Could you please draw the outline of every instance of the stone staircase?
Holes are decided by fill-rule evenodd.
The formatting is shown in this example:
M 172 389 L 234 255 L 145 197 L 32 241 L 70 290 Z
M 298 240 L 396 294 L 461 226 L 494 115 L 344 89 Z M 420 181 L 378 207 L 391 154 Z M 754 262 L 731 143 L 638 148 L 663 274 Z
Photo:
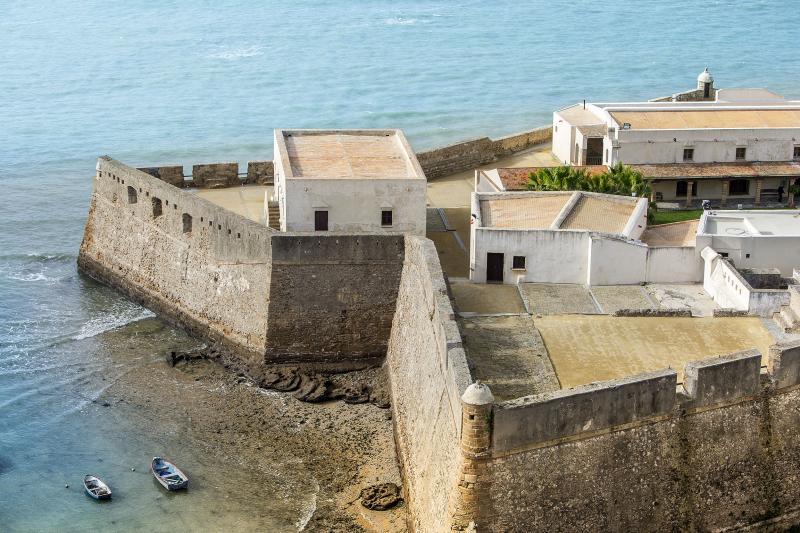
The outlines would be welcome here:
M 780 311 L 773 314 L 773 319 L 785 333 L 793 333 L 800 332 L 800 287 L 797 285 L 789 285 L 788 289 L 790 296 L 790 304 L 782 306 Z
M 280 230 L 280 213 L 279 206 L 277 202 L 268 202 L 268 213 L 269 227 Z

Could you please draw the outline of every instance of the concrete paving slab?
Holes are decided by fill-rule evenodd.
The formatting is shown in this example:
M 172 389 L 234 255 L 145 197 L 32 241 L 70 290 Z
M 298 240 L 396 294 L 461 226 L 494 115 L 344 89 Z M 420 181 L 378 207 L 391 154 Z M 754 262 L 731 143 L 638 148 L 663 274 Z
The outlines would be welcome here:
M 613 286 L 593 286 L 590 290 L 601 311 L 606 314 L 612 314 L 621 309 L 652 309 L 656 308 L 654 301 L 650 299 L 649 295 L 643 287 L 639 285 L 617 285 Z
M 459 318 L 459 324 L 465 344 L 467 356 L 473 377 L 488 384 L 497 401 L 503 401 L 528 395 L 559 390 L 559 384 L 543 343 L 542 339 L 529 316 L 524 316 Z
M 456 312 L 461 312 L 485 314 L 508 313 L 525 313 L 525 309 L 516 286 L 512 285 L 490 284 L 478 284 L 465 281 L 451 282 L 451 290 L 455 301 L 454 306 Z
M 585 314 L 596 314 L 600 312 L 589 290 L 584 285 L 560 284 L 522 283 L 521 287 L 529 302 L 530 310 L 533 315 Z
M 562 387 L 567 388 L 603 380 L 615 379 L 669 367 L 678 371 L 678 380 L 682 383 L 684 363 L 718 355 L 722 355 L 755 347 L 765 356 L 774 339 L 759 317 L 708 318 L 668 317 L 563 316 L 545 316 L 534 321 L 541 334 Z
M 646 286 L 648 292 L 661 309 L 691 309 L 693 316 L 712 316 L 713 312 L 718 306 L 704 290 L 701 284 L 650 284 Z

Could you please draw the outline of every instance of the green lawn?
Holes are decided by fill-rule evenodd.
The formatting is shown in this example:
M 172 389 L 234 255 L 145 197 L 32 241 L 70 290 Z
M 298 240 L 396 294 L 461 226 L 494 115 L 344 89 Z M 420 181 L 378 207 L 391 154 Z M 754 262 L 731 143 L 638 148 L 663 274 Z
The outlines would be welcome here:
M 676 211 L 658 210 L 653 215 L 653 219 L 650 223 L 650 225 L 655 225 L 699 219 L 703 213 L 703 209 L 696 209 L 692 210 L 680 210 Z

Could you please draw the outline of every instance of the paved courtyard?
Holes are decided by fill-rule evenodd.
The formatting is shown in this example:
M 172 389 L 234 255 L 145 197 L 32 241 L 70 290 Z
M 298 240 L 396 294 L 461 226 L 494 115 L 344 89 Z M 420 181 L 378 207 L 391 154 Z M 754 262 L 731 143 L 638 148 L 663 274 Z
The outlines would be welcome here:
M 603 380 L 613 379 L 670 367 L 677 371 L 679 382 L 683 380 L 683 366 L 687 362 L 757 347 L 764 356 L 775 341 L 759 317 L 711 318 L 668 317 L 626 317 L 563 315 L 543 317 L 534 321 L 542 337 L 562 387 L 566 388 Z
M 558 390 L 559 384 L 542 340 L 529 315 L 489 317 L 484 316 L 459 318 L 459 325 L 463 336 L 468 359 L 473 377 L 488 384 L 497 400 L 502 401 L 529 395 Z
M 517 287 L 513 285 L 489 284 L 477 284 L 465 281 L 456 281 L 451 283 L 451 291 L 453 295 L 455 311 L 462 314 L 515 314 L 526 313 L 524 306 Z

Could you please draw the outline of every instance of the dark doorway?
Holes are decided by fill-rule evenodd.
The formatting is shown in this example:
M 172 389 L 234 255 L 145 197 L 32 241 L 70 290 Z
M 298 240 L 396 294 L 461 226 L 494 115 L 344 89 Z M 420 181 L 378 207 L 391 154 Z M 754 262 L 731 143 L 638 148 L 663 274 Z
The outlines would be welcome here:
M 315 231 L 328 231 L 328 211 L 315 211 Z
M 603 138 L 587 138 L 586 165 L 601 165 L 603 162 Z
M 487 283 L 492 282 L 502 283 L 504 278 L 504 253 L 487 253 L 487 264 L 486 279 Z

